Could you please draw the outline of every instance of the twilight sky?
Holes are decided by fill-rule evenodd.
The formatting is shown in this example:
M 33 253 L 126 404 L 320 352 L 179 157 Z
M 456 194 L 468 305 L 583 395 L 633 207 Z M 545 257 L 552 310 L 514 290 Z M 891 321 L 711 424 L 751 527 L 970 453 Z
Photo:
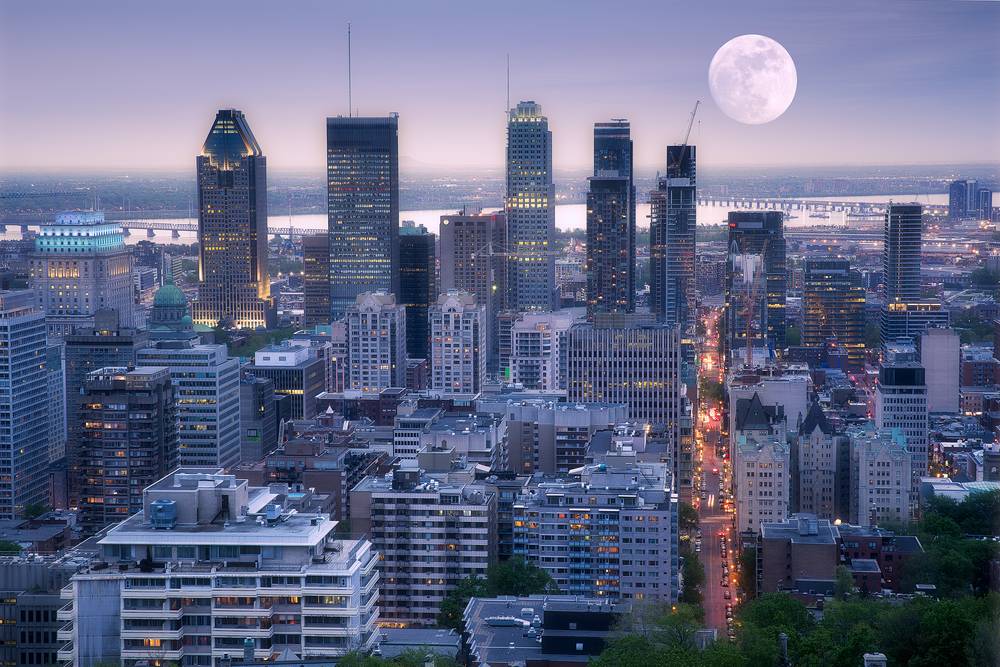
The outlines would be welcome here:
M 666 144 L 681 139 L 694 99 L 703 100 L 694 134 L 701 166 L 952 163 L 1000 159 L 1000 2 L 847 1 L 695 2 L 467 2 L 380 1 L 376 2 L 214 2 L 179 0 L 168 2 L 0 0 L 0 170 L 75 169 L 190 170 L 218 107 L 242 108 L 273 169 L 307 169 L 321 174 L 325 164 L 325 117 L 347 112 L 345 24 L 353 23 L 354 106 L 363 116 L 399 112 L 403 170 L 502 167 L 504 156 L 505 53 L 511 56 L 511 100 L 535 99 L 550 119 L 557 170 L 590 167 L 593 122 L 619 116 L 631 119 L 638 168 L 655 168 L 662 163 Z M 707 68 L 717 47 L 741 33 L 765 34 L 781 42 L 796 62 L 799 89 L 789 110 L 774 123 L 744 126 L 723 116 L 708 93 Z

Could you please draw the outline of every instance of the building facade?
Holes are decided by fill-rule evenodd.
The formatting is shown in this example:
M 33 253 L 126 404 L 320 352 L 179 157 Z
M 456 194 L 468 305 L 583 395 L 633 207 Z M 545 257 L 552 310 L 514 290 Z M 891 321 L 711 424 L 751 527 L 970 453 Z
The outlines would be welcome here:
M 302 237 L 303 258 L 303 288 L 304 310 L 303 318 L 305 326 L 325 325 L 331 322 L 330 297 L 330 238 L 328 234 L 318 234 Z
M 942 413 L 957 414 L 959 410 L 960 385 L 965 385 L 963 376 L 964 366 L 959 333 L 952 329 L 930 327 L 918 337 L 920 361 L 925 370 L 925 376 L 927 383 L 927 407 L 929 413 Z M 996 382 L 996 373 L 989 373 L 985 379 L 989 379 L 988 385 Z M 996 358 L 989 357 L 994 363 Z
M 277 409 L 275 402 L 274 383 L 271 379 L 247 373 L 240 378 L 240 436 L 241 462 L 256 462 L 276 449 L 278 445 L 277 433 L 278 427 Z
M 286 397 L 289 402 L 288 415 L 289 419 L 312 419 L 318 412 L 317 396 L 326 391 L 326 378 L 329 365 L 308 346 L 296 345 L 286 340 L 281 343 L 265 347 L 255 353 L 254 363 L 247 368 L 248 372 L 259 378 L 269 379 L 272 383 L 272 391 L 276 397 Z
M 865 359 L 865 309 L 866 293 L 859 274 L 851 269 L 849 260 L 833 258 L 809 258 L 805 264 L 801 345 L 817 350 L 826 350 L 828 346 L 835 347 L 847 354 L 847 370 L 856 372 L 864 369 Z
M 406 387 L 406 338 L 407 324 L 405 307 L 397 304 L 394 295 L 383 292 L 358 294 L 355 302 L 347 311 L 349 388 L 368 393 L 375 393 L 390 387 Z
M 256 328 L 272 326 L 275 320 L 274 301 L 270 294 L 270 279 L 268 271 L 267 187 L 266 160 L 242 112 L 235 109 L 219 110 L 196 162 L 197 169 L 199 214 L 198 227 L 199 249 L 199 274 L 198 297 L 193 307 L 193 319 L 198 324 L 214 326 L 221 322 L 240 328 Z
M 393 114 L 387 117 L 336 117 L 327 119 L 327 155 L 328 217 L 331 320 L 341 319 L 360 294 L 382 290 L 399 295 L 399 183 L 398 116 Z
M 911 514 L 912 463 L 905 436 L 899 429 L 876 431 L 870 424 L 850 431 L 852 467 L 851 523 L 865 527 L 874 526 L 888 522 L 896 524 L 909 522 Z
M 430 335 L 431 389 L 452 394 L 477 394 L 482 390 L 485 379 L 487 354 L 486 345 L 486 307 L 477 304 L 474 296 L 468 292 L 450 291 L 438 299 L 437 303 L 430 311 Z
M 905 437 L 905 442 L 912 459 L 912 479 L 915 485 L 919 478 L 928 475 L 928 428 L 927 387 L 925 369 L 916 362 L 898 362 L 891 364 L 883 364 L 879 370 L 879 380 L 875 395 L 875 427 L 880 430 L 899 430 Z
M 754 535 L 760 532 L 762 522 L 782 522 L 789 514 L 790 490 L 790 451 L 783 437 L 744 435 L 739 437 L 733 450 L 733 476 L 736 500 L 736 527 L 739 532 Z
M 566 356 L 567 350 L 566 337 L 574 321 L 573 315 L 559 311 L 550 313 L 527 313 L 513 322 L 510 328 L 510 351 L 504 375 L 512 382 L 528 389 L 553 390 L 566 388 Z
M 423 225 L 415 226 L 411 223 L 400 228 L 399 247 L 399 279 L 400 285 L 396 300 L 406 308 L 406 329 L 407 357 L 414 359 L 427 359 L 431 334 L 429 327 L 429 310 L 437 302 L 438 294 L 436 274 L 436 239 Z
M 671 325 L 681 325 L 684 331 L 693 324 L 696 312 L 695 259 L 696 202 L 697 198 L 696 175 L 696 148 L 687 144 L 668 146 L 667 155 L 666 175 L 658 181 L 656 190 L 650 193 L 651 220 L 650 227 L 650 307 L 658 321 Z
M 517 311 L 552 310 L 556 286 L 554 246 L 555 228 L 555 196 L 552 168 L 552 137 L 546 117 L 542 115 L 541 106 L 532 101 L 523 101 L 509 111 L 507 131 L 507 178 L 505 207 L 508 231 L 508 290 L 507 307 Z
M 49 334 L 60 337 L 73 333 L 75 329 L 92 327 L 97 310 L 113 309 L 118 311 L 123 325 L 130 327 L 134 324 L 133 259 L 131 250 L 126 246 L 120 224 L 106 221 L 103 212 L 67 212 L 59 214 L 53 224 L 43 224 L 35 241 L 35 250 L 29 257 L 30 287 L 35 290 L 37 304 L 46 315 Z
M 733 211 L 728 214 L 728 241 L 729 255 L 725 293 L 727 350 L 730 359 L 734 358 L 733 351 L 748 346 L 763 345 L 774 354 L 780 355 L 785 346 L 787 281 L 786 270 L 786 249 L 783 230 L 783 213 L 779 211 Z M 747 327 L 747 306 L 753 307 L 753 341 L 746 341 Z M 746 300 L 746 292 L 756 294 L 759 298 Z M 749 257 L 759 257 L 751 269 Z M 742 274 L 742 280 L 736 280 Z

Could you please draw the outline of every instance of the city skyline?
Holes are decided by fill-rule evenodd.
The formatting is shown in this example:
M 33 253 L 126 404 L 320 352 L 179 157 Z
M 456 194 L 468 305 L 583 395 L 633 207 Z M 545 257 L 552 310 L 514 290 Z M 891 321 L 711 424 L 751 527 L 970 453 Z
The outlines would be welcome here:
M 393 4 L 388 20 L 362 7 L 347 12 L 321 5 L 306 5 L 291 13 L 252 3 L 241 22 L 217 20 L 225 10 L 189 5 L 133 8 L 107 23 L 73 4 L 3 4 L 0 76 L 4 90 L 15 91 L 17 103 L 0 105 L 0 169 L 190 169 L 190 148 L 201 138 L 204 115 L 219 108 L 240 107 L 252 118 L 274 169 L 319 171 L 323 164 L 324 117 L 347 113 L 346 26 L 353 24 L 353 102 L 362 116 L 400 112 L 400 156 L 405 170 L 501 168 L 503 163 L 506 55 L 511 54 L 510 100 L 534 99 L 545 107 L 554 131 L 554 169 L 584 169 L 589 161 L 589 133 L 595 119 L 626 116 L 632 121 L 638 171 L 662 165 L 664 145 L 680 140 L 691 105 L 699 98 L 704 104 L 692 137 L 708 166 L 771 165 L 914 164 L 984 161 L 1000 153 L 1000 132 L 990 120 L 1000 115 L 1000 89 L 990 77 L 1000 67 L 1000 47 L 993 38 L 1000 23 L 1000 8 L 992 3 L 911 4 L 851 5 L 797 7 L 781 2 L 761 8 L 730 7 L 726 10 L 635 3 L 610 30 L 596 5 L 539 7 L 535 22 L 524 26 L 500 10 L 477 7 L 456 11 L 445 3 Z M 764 126 L 748 127 L 727 119 L 710 98 L 706 72 L 714 51 L 735 35 L 758 32 L 776 39 L 790 52 L 800 75 L 796 98 L 784 116 Z M 246 65 L 221 82 L 200 72 L 214 39 L 243 39 L 242 25 L 268 25 L 269 36 L 260 46 L 241 55 Z M 459 59 L 451 36 L 505 35 L 463 48 Z M 591 46 L 604 37 L 614 58 Z M 88 35 L 87 49 L 75 48 L 80 34 Z M 684 29 L 666 28 L 677 18 Z

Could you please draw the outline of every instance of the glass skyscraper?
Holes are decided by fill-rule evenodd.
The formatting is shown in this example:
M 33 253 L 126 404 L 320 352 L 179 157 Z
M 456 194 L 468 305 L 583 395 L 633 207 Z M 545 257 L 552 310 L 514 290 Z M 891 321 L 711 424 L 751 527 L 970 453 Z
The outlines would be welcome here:
M 635 190 L 633 176 L 633 150 L 628 120 L 615 120 L 607 123 L 596 123 L 594 127 L 594 176 L 589 179 L 589 190 L 587 196 L 587 261 L 586 265 L 588 314 L 603 313 L 629 313 L 635 311 Z
M 327 119 L 328 223 L 330 245 L 330 297 L 331 319 L 340 319 L 355 302 L 358 295 L 367 292 L 384 291 L 399 294 L 399 193 L 398 116 L 393 114 L 387 117 L 336 117 Z
M 650 297 L 651 309 L 658 321 L 673 325 L 680 324 L 683 330 L 694 323 L 696 311 L 695 269 L 696 195 L 696 148 L 689 145 L 668 146 L 666 175 L 658 180 L 657 189 L 650 193 L 651 211 L 650 236 L 651 243 L 650 258 Z
M 552 172 L 552 137 L 546 117 L 541 114 L 541 106 L 532 101 L 522 101 L 509 112 L 507 144 L 507 181 L 505 209 L 507 214 L 509 263 L 508 278 L 509 297 L 507 307 L 517 311 L 543 311 L 552 309 L 555 290 L 555 258 L 552 252 L 555 234 L 554 186 Z
M 194 322 L 213 327 L 221 321 L 238 328 L 254 328 L 270 326 L 274 321 L 274 302 L 270 295 L 267 241 L 266 160 L 241 110 L 223 109 L 218 112 L 200 155 L 196 158 L 199 208 L 199 277 L 198 298 L 192 308 Z
M 859 371 L 864 369 L 865 359 L 865 309 L 866 293 L 859 274 L 851 269 L 849 260 L 834 258 L 810 258 L 805 263 L 803 310 L 802 346 L 822 351 L 831 343 L 845 352 L 847 360 L 847 370 Z
M 398 301 L 406 308 L 406 339 L 407 357 L 411 359 L 428 359 L 430 334 L 429 321 L 429 309 L 437 302 L 436 273 L 436 238 L 422 225 L 416 226 L 411 223 L 401 228 L 399 244 L 400 248 L 399 288 Z

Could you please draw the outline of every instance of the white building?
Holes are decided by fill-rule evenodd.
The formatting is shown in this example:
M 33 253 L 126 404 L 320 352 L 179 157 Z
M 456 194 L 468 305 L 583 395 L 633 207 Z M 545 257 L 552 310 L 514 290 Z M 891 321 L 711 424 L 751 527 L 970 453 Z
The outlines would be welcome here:
M 927 385 L 927 407 L 929 413 L 958 413 L 960 409 L 961 345 L 959 335 L 953 329 L 937 328 L 928 328 L 919 338 L 921 364 L 924 368 Z
M 744 436 L 738 440 L 734 449 L 733 478 L 736 489 L 736 509 L 737 531 L 757 535 L 762 522 L 781 522 L 789 515 L 790 463 L 789 449 L 783 438 L 772 436 Z
M 210 466 L 229 467 L 238 464 L 241 456 L 240 433 L 240 371 L 238 359 L 229 357 L 226 345 L 193 345 L 185 341 L 159 341 L 153 346 L 136 351 L 136 364 L 142 366 L 164 366 L 169 368 L 177 399 L 178 429 L 178 463 L 182 466 Z
M 875 394 L 875 427 L 880 430 L 900 430 L 906 438 L 906 444 L 912 459 L 913 480 L 926 476 L 928 469 L 928 418 L 927 389 L 925 370 L 920 364 L 912 361 L 901 361 L 892 365 L 884 364 L 880 367 L 878 384 Z
M 430 343 L 431 389 L 448 394 L 476 394 L 481 391 L 485 380 L 488 351 L 486 344 L 486 311 L 484 306 L 477 304 L 474 296 L 470 292 L 451 291 L 441 295 L 436 305 L 432 306 L 429 313 L 431 339 Z
M 49 334 L 60 336 L 71 334 L 78 327 L 93 328 L 94 314 L 100 309 L 113 309 L 118 311 L 122 325 L 130 328 L 134 322 L 133 254 L 126 245 L 120 224 L 106 221 L 102 212 L 66 212 L 58 215 L 54 223 L 43 224 L 35 241 L 35 249 L 30 258 L 30 285 L 36 292 L 37 304 L 46 314 Z
M 910 501 L 912 484 L 911 475 L 911 457 L 907 448 L 905 435 L 898 430 L 886 430 L 876 431 L 870 423 L 867 427 L 849 431 L 852 464 L 851 523 L 863 526 L 877 525 L 886 521 L 897 522 L 907 522 L 911 515 Z
M 843 511 L 844 499 L 839 486 L 842 476 L 850 474 L 841 460 L 841 453 L 846 447 L 844 438 L 836 434 L 819 404 L 814 402 L 798 431 L 798 512 L 812 514 L 821 519 L 832 521 L 839 519 L 847 521 L 848 517 Z
M 727 378 L 727 393 L 730 403 L 729 420 L 730 433 L 734 433 L 736 416 L 736 412 L 733 408 L 737 400 L 758 395 L 764 406 L 782 406 L 788 431 L 796 431 L 808 413 L 813 385 L 808 367 L 791 365 L 783 368 L 764 366 L 737 371 Z
M 349 388 L 366 392 L 377 392 L 390 387 L 406 387 L 406 314 L 404 305 L 397 305 L 394 295 L 384 292 L 366 292 L 358 295 L 356 302 L 347 309 Z
M 566 336 L 575 319 L 571 313 L 557 311 L 548 313 L 526 313 L 514 322 L 511 328 L 511 349 L 509 373 L 510 381 L 527 389 L 550 390 L 565 389 L 567 385 L 566 366 Z
M 218 665 L 224 657 L 242 656 L 248 639 L 256 660 L 271 659 L 287 650 L 303 658 L 335 658 L 351 651 L 368 651 L 378 646 L 378 554 L 367 540 L 345 540 L 334 537 L 336 521 L 303 507 L 296 511 L 288 504 L 287 488 L 250 488 L 247 481 L 210 469 L 179 469 L 145 489 L 143 511 L 112 527 L 99 541 L 100 557 L 75 574 L 61 596 L 70 602 L 59 611 L 59 620 L 68 622 L 57 636 L 66 643 L 57 656 L 78 667 L 113 664 L 129 667 L 153 664 Z

